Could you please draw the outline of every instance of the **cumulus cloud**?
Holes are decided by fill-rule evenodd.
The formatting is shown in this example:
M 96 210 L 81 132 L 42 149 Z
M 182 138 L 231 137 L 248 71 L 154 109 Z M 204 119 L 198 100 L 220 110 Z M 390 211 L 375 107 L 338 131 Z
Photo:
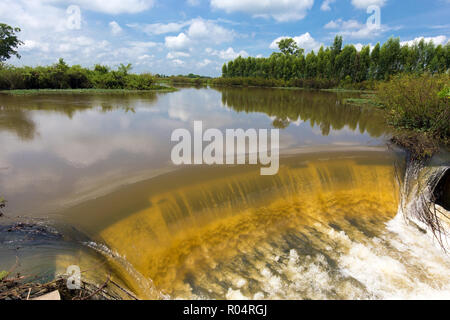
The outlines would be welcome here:
M 449 39 L 444 35 L 438 35 L 440 36 L 430 37 L 418 37 L 412 40 L 406 41 L 402 41 L 401 43 L 402 47 L 404 45 L 408 45 L 410 46 L 420 42 L 422 40 L 423 40 L 427 43 L 429 43 L 431 41 L 436 45 L 444 45 L 448 43 L 450 39 Z
M 314 3 L 314 0 L 282 0 L 284 1 L 276 0 L 211 0 L 211 8 L 224 10 L 228 13 L 235 12 L 242 12 L 250 14 L 255 17 L 271 17 L 280 22 L 300 20 L 306 16 L 307 11 L 311 9 Z
M 270 49 L 277 50 L 278 48 L 278 44 L 282 39 L 291 38 L 294 40 L 299 47 L 305 49 L 306 52 L 313 50 L 317 51 L 323 44 L 318 42 L 311 36 L 309 32 L 304 33 L 304 34 L 294 37 L 283 36 L 279 37 L 272 42 L 269 47 Z
M 180 33 L 176 36 L 169 36 L 165 37 L 165 44 L 167 48 L 177 51 L 184 51 L 192 47 L 194 44 L 205 43 L 205 42 L 219 44 L 225 42 L 233 41 L 234 35 L 234 31 L 229 30 L 211 21 L 198 18 L 185 23 L 189 26 L 185 31 Z
M 220 59 L 227 60 L 231 60 L 236 58 L 240 56 L 243 57 L 247 57 L 249 56 L 247 52 L 243 50 L 237 52 L 231 47 L 227 48 L 229 49 L 223 50 L 214 50 L 208 47 L 205 51 L 210 55 L 219 57 Z
M 380 25 L 379 27 L 375 28 L 364 23 L 364 24 L 352 19 L 346 21 L 341 19 L 333 20 L 328 23 L 324 26 L 325 29 L 336 30 L 332 33 L 338 33 L 343 36 L 356 39 L 362 39 L 373 38 L 391 29 L 384 25 Z
M 207 66 L 212 63 L 212 61 L 208 59 L 204 59 L 204 60 L 198 63 L 197 62 L 197 67 L 202 68 Z
M 366 9 L 370 6 L 372 5 L 376 5 L 381 7 L 385 5 L 386 1 L 387 0 L 352 0 L 352 2 L 353 6 L 359 9 Z
M 180 50 L 187 49 L 191 42 L 191 41 L 185 33 L 181 33 L 177 36 L 169 36 L 165 37 L 165 46 L 170 49 Z
M 115 35 L 120 34 L 122 31 L 122 29 L 119 24 L 115 21 L 111 21 L 109 24 L 110 29 L 112 34 Z
M 235 32 L 221 26 L 214 21 L 206 20 L 201 18 L 197 18 L 186 21 L 165 23 L 145 24 L 129 24 L 127 25 L 150 35 L 156 35 L 172 33 L 176 33 L 182 31 L 189 39 L 196 40 L 207 40 L 216 43 L 220 43 L 232 41 L 235 36 Z
M 36 1 L 14 0 L 2 0 L 2 4 L 0 6 L 0 20 L 5 23 L 15 26 L 19 26 L 26 32 L 45 30 L 51 29 L 55 32 L 67 31 L 67 18 L 66 11 L 51 5 L 48 1 Z
M 337 0 L 324 0 L 322 3 L 320 10 L 321 9 L 323 11 L 330 11 L 331 9 L 330 4 L 335 2 Z
M 20 50 L 27 52 L 29 51 L 36 50 L 40 50 L 44 52 L 48 52 L 49 50 L 49 45 L 48 43 L 31 40 L 25 40 L 23 45 L 21 46 Z
M 19 26 L 25 31 L 35 31 L 36 33 L 41 30 L 49 30 L 58 32 L 70 30 L 67 9 L 71 5 L 78 5 L 81 9 L 81 19 L 83 16 L 83 10 L 90 10 L 108 14 L 137 13 L 149 9 L 153 6 L 154 0 L 131 0 L 127 1 L 119 0 L 110 0 L 106 1 L 98 0 L 35 0 L 31 1 L 27 0 L 2 0 L 0 7 L 0 20 L 12 25 Z
M 232 41 L 234 36 L 234 32 L 222 27 L 211 21 L 204 20 L 199 18 L 200 19 L 194 19 L 191 23 L 187 32 L 189 37 L 193 39 L 202 40 L 206 40 L 211 41 L 215 43 L 220 43 Z

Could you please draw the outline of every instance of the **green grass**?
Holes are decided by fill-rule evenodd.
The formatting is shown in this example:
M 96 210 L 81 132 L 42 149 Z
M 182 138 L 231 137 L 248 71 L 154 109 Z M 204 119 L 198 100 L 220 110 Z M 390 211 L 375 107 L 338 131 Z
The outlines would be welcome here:
M 363 97 L 361 98 L 347 98 L 343 100 L 344 104 L 347 104 L 359 106 L 373 106 L 377 107 L 382 108 L 383 106 L 371 97 Z
M 338 88 L 333 88 L 329 89 L 321 89 L 321 91 L 333 92 L 340 93 L 353 93 L 368 92 L 369 90 L 354 89 Z
M 24 95 L 47 94 L 127 94 L 131 93 L 136 94 L 142 94 L 152 92 L 170 92 L 177 91 L 176 88 L 164 86 L 155 85 L 149 90 L 140 90 L 118 89 L 29 89 L 7 90 L 1 90 L 0 93 L 4 94 L 17 95 Z

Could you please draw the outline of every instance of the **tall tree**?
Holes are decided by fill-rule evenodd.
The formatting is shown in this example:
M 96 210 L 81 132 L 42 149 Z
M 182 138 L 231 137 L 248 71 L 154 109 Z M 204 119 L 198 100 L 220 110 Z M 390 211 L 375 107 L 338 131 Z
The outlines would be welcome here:
M 299 48 L 293 38 L 286 38 L 281 40 L 278 43 L 279 50 L 284 54 L 287 55 L 297 55 L 299 50 Z
M 16 34 L 21 31 L 20 28 L 14 28 L 6 24 L 0 23 L 0 62 L 3 62 L 9 59 L 13 56 L 20 58 L 20 54 L 18 53 L 17 49 L 23 42 L 19 40 Z

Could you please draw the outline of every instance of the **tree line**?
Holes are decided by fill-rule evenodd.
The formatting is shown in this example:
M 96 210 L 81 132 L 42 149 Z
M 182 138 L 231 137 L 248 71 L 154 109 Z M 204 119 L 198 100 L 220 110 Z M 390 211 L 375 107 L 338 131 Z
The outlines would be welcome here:
M 359 51 L 351 44 L 343 46 L 343 40 L 341 36 L 336 36 L 332 46 L 320 48 L 317 53 L 313 50 L 306 55 L 304 49 L 298 47 L 294 40 L 290 38 L 281 40 L 278 44 L 280 52 L 274 52 L 269 58 L 239 57 L 222 65 L 222 78 L 249 78 L 274 79 L 288 81 L 295 79 L 327 79 L 335 81 L 343 81 L 355 83 L 371 80 L 388 80 L 391 76 L 401 73 L 421 74 L 426 73 L 434 74 L 447 72 L 450 68 L 450 43 L 435 46 L 432 41 L 428 42 L 422 40 L 411 45 L 401 45 L 399 38 L 391 38 L 382 45 L 378 42 L 372 50 L 369 46 L 365 46 Z

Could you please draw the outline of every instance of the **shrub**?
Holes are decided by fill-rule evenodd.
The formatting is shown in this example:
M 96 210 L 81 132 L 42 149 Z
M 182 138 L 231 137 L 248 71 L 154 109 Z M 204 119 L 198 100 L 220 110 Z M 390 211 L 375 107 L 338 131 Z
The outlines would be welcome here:
M 93 84 L 89 78 L 90 76 L 89 72 L 85 69 L 78 65 L 75 65 L 71 67 L 67 70 L 68 81 L 70 88 L 92 88 Z
M 126 76 L 126 88 L 128 89 L 141 90 L 150 90 L 154 81 L 153 76 L 150 74 L 144 74 L 138 75 L 134 74 L 130 74 Z
M 55 64 L 50 66 L 24 67 L 17 67 L 0 64 L 0 89 L 4 90 L 15 89 L 83 89 L 87 88 L 108 89 L 129 89 L 142 90 L 151 89 L 154 82 L 152 74 L 130 74 L 131 65 L 120 65 L 118 70 L 110 70 L 108 66 L 96 65 L 93 70 L 76 65 L 69 67 L 62 58 Z
M 419 76 L 406 74 L 393 77 L 390 81 L 378 84 L 378 101 L 387 108 L 387 115 L 389 123 L 396 128 L 417 131 L 438 139 L 447 144 L 450 136 L 450 108 L 448 96 L 442 93 L 450 86 L 450 76 L 446 74 L 438 75 L 424 74 Z

